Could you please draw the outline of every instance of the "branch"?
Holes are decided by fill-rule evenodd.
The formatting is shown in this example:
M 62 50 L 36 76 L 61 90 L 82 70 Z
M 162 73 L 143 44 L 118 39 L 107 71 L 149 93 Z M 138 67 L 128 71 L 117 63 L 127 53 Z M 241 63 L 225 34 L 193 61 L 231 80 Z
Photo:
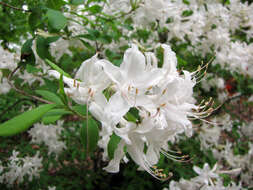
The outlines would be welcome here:
M 31 95 L 24 91 L 16 87 L 11 81 L 11 80 L 13 76 L 16 72 L 21 66 L 20 64 L 19 66 L 18 66 L 9 74 L 8 78 L 8 82 L 11 87 L 16 91 L 25 96 L 27 96 L 34 99 L 47 104 L 53 104 L 53 102 L 51 102 L 42 98 L 32 95 Z
M 6 7 L 8 7 L 15 10 L 27 12 L 33 12 L 30 10 L 25 10 L 21 8 L 15 7 L 6 3 L 2 2 L 0 2 L 0 4 Z

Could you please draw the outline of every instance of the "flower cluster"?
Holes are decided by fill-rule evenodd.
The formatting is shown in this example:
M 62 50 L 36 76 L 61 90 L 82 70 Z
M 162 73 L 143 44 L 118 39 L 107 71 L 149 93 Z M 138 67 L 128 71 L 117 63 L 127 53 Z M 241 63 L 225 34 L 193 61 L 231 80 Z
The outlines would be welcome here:
M 39 152 L 37 152 L 35 156 L 31 157 L 27 156 L 23 158 L 18 157 L 19 154 L 20 153 L 14 150 L 12 153 L 12 155 L 9 159 L 8 163 L 6 167 L 0 165 L 0 183 L 6 182 L 5 183 L 11 186 L 15 183 L 21 183 L 25 180 L 23 178 L 27 176 L 29 181 L 33 181 L 33 178 L 38 178 L 42 167 L 42 158 L 39 157 Z
M 34 127 L 29 130 L 29 133 L 32 138 L 31 143 L 41 144 L 43 143 L 47 146 L 48 146 L 49 151 L 48 152 L 49 155 L 53 153 L 54 153 L 57 155 L 62 152 L 63 149 L 66 149 L 66 147 L 65 143 L 59 140 L 61 132 L 63 131 L 62 125 L 63 123 L 62 121 L 58 121 L 57 125 L 45 125 L 38 123 L 34 125 Z
M 177 70 L 177 59 L 175 54 L 168 45 L 163 44 L 162 47 L 164 51 L 164 60 L 161 68 L 158 67 L 158 61 L 154 53 L 150 52 L 142 53 L 134 43 L 131 48 L 127 49 L 120 67 L 116 66 L 104 59 L 100 60 L 96 55 L 84 62 L 76 73 L 75 80 L 64 76 L 63 80 L 69 87 L 64 89 L 66 94 L 79 104 L 87 104 L 90 112 L 102 125 L 102 129 L 100 133 L 101 138 L 99 144 L 104 150 L 104 158 L 108 157 L 107 147 L 110 137 L 114 134 L 121 138 L 113 158 L 105 169 L 110 172 L 118 172 L 120 161 L 125 157 L 124 147 L 126 147 L 127 152 L 136 163 L 155 177 L 160 177 L 150 168 L 157 163 L 162 153 L 169 157 L 173 158 L 173 156 L 168 154 L 168 141 L 174 141 L 176 136 L 184 132 L 190 137 L 192 133 L 192 125 L 189 118 L 201 118 L 201 114 L 208 114 L 209 110 L 198 112 L 205 109 L 205 105 L 198 106 L 194 105 L 193 88 L 196 82 L 194 77 L 196 73 L 190 73 L 184 70 L 182 76 Z M 59 79 L 61 74 L 54 70 L 49 71 L 49 74 Z M 129 116 L 133 116 L 135 120 L 129 119 Z M 143 151 L 145 146 L 147 146 L 147 152 Z M 134 116 L 133 111 L 138 112 Z
M 190 181 L 181 178 L 179 182 L 171 181 L 169 186 L 170 190 L 195 190 L 199 189 L 204 190 L 230 190 L 243 189 L 241 185 L 242 184 L 237 185 L 234 183 L 226 187 L 223 185 L 222 178 L 218 175 L 221 174 L 227 174 L 227 173 L 236 175 L 241 170 L 227 171 L 221 171 L 217 169 L 217 165 L 216 163 L 212 170 L 206 162 L 203 167 L 203 169 L 196 166 L 193 167 L 193 169 L 198 175 L 199 176 L 192 178 Z M 167 188 L 162 189 L 167 190 Z
M 168 32 L 166 34 L 168 42 L 176 38 L 179 44 L 190 42 L 188 49 L 196 54 L 200 53 L 203 55 L 210 53 L 216 56 L 214 63 L 219 64 L 226 68 L 227 67 L 236 71 L 237 69 L 244 74 L 253 75 L 252 65 L 253 61 L 253 48 L 250 40 L 253 36 L 253 4 L 243 3 L 239 0 L 230 0 L 230 3 L 226 3 L 222 4 L 219 0 L 211 1 L 189 0 L 186 2 L 182 0 L 175 1 L 167 0 L 135 0 L 131 5 L 128 0 L 120 0 L 122 6 L 116 9 L 118 2 L 114 1 L 110 1 L 110 5 L 107 9 L 114 13 L 114 9 L 118 11 L 129 12 L 129 11 L 133 5 L 137 8 L 135 12 L 128 16 L 132 18 L 136 28 L 145 28 L 153 26 L 153 24 L 157 22 L 157 26 Z M 237 39 L 238 32 L 242 33 L 245 37 L 247 41 L 242 41 Z M 148 44 L 153 44 L 149 42 Z

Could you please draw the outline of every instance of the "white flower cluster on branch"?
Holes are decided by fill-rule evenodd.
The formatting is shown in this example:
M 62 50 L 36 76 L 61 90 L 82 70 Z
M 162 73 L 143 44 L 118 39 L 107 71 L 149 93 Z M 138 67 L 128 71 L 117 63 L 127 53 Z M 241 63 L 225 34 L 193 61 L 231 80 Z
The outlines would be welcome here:
M 192 125 L 189 118 L 200 118 L 210 113 L 210 109 L 206 110 L 206 105 L 195 106 L 193 95 L 193 88 L 196 82 L 195 77 L 199 72 L 190 73 L 184 70 L 182 76 L 177 70 L 177 59 L 175 54 L 168 45 L 163 44 L 164 56 L 162 68 L 158 68 L 158 61 L 154 53 L 150 52 L 142 53 L 134 43 L 131 48 L 127 49 L 124 55 L 123 61 L 119 68 L 106 60 L 102 59 L 98 59 L 97 55 L 85 61 L 78 70 L 74 79 L 63 77 L 63 80 L 69 87 L 64 89 L 66 94 L 79 104 L 87 104 L 90 112 L 102 125 L 102 129 L 100 133 L 101 137 L 99 144 L 104 150 L 104 158 L 107 158 L 107 147 L 110 137 L 113 133 L 121 138 L 113 158 L 105 169 L 109 172 L 118 172 L 120 161 L 125 157 L 124 147 L 126 147 L 127 152 L 136 163 L 155 177 L 161 178 L 165 175 L 155 173 L 151 168 L 157 163 L 160 157 L 160 152 L 173 159 L 173 156 L 168 154 L 168 141 L 173 141 L 177 135 L 184 132 L 190 137 L 192 133 Z M 139 112 L 135 122 L 131 122 L 128 118 L 128 114 L 131 114 L 130 109 L 135 109 Z M 49 74 L 59 79 L 60 73 L 52 69 Z M 145 146 L 147 146 L 147 152 L 143 151 Z M 105 93 L 110 95 L 106 97 Z

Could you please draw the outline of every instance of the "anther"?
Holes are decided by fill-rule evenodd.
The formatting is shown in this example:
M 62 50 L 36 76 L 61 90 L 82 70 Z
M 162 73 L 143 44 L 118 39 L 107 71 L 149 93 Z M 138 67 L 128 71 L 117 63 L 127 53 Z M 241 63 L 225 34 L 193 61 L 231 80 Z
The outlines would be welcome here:
M 152 86 L 151 86 L 147 88 L 147 90 L 151 90 L 152 88 Z
M 162 107 L 166 106 L 166 103 L 164 103 L 159 106 Z

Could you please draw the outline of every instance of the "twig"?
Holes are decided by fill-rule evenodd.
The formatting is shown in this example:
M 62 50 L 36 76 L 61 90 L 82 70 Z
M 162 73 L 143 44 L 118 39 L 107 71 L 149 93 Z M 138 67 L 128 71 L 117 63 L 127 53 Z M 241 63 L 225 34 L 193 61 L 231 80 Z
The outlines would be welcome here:
M 8 82 L 11 87 L 16 91 L 25 96 L 27 96 L 34 99 L 47 104 L 53 104 L 53 102 L 51 102 L 42 98 L 32 95 L 31 95 L 24 91 L 16 87 L 11 81 L 11 79 L 16 72 L 21 66 L 20 64 L 19 66 L 18 66 L 9 74 L 8 78 Z
M 2 2 L 0 2 L 1 5 L 11 8 L 15 10 L 27 12 L 33 12 L 30 10 L 25 10 L 21 8 L 15 7 L 6 3 Z

